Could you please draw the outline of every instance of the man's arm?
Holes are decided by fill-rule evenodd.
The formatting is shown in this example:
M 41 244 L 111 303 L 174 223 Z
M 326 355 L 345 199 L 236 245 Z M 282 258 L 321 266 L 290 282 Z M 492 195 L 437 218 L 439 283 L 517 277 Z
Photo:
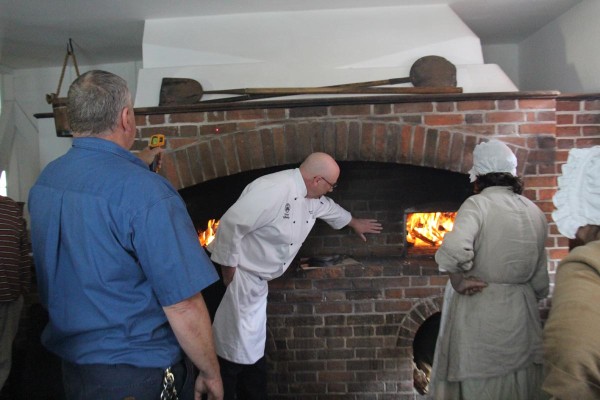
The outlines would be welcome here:
M 169 322 L 182 348 L 199 370 L 199 374 L 195 386 L 195 400 L 200 400 L 203 393 L 208 393 L 208 400 L 223 400 L 223 389 L 219 366 L 214 347 L 210 317 L 201 293 L 178 303 L 163 308 Z
M 145 164 L 150 165 L 154 160 L 156 156 L 164 152 L 164 148 L 160 147 L 155 147 L 153 148 L 147 147 L 136 153 L 137 157 L 141 159 Z M 159 156 L 159 166 L 162 165 L 162 160 Z
M 136 153 L 137 157 L 141 159 L 146 165 L 148 165 L 150 170 L 157 172 L 161 169 L 162 165 L 162 155 L 166 150 L 162 147 L 155 147 L 153 148 L 147 147 Z M 156 161 L 156 164 L 153 163 Z
M 476 236 L 480 230 L 483 223 L 483 216 L 473 196 L 464 202 L 459 209 L 455 219 L 453 229 L 445 235 L 442 244 L 435 254 L 435 259 L 438 265 L 440 271 L 448 274 L 450 282 L 454 290 L 459 294 L 471 296 L 484 290 L 488 285 L 484 280 L 474 276 L 468 276 L 469 271 L 473 268 L 475 253 L 474 245 Z
M 348 224 L 363 241 L 366 241 L 365 233 L 376 233 L 376 234 L 380 233 L 382 229 L 382 225 L 377 220 L 373 219 L 359 219 L 352 217 L 351 221 Z
M 236 269 L 236 267 L 228 266 L 221 266 L 221 270 L 223 278 L 223 282 L 225 286 L 229 285 L 233 279 Z

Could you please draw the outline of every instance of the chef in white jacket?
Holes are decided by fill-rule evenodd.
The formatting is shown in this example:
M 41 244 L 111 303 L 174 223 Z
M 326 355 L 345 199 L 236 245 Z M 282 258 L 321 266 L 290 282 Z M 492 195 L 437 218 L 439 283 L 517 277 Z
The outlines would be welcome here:
M 213 261 L 221 265 L 226 291 L 214 318 L 213 329 L 225 391 L 225 399 L 267 399 L 266 366 L 264 356 L 266 333 L 268 281 L 282 275 L 289 266 L 318 218 L 322 219 L 336 230 L 348 225 L 366 242 L 365 233 L 379 233 L 383 227 L 374 219 L 357 219 L 325 195 L 336 187 L 340 171 L 339 166 L 329 154 L 316 152 L 308 156 L 299 168 L 281 171 L 258 178 L 246 187 L 237 202 L 221 217 L 215 239 L 208 246 Z

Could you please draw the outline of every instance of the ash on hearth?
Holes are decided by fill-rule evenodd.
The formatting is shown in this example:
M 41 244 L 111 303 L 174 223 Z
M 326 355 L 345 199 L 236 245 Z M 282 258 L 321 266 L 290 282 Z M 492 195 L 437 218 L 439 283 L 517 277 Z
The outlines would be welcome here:
M 355 261 L 349 257 L 345 255 L 325 255 L 323 256 L 317 256 L 300 258 L 299 263 L 299 268 L 304 270 L 320 268 L 334 266 L 349 263 L 354 263 Z

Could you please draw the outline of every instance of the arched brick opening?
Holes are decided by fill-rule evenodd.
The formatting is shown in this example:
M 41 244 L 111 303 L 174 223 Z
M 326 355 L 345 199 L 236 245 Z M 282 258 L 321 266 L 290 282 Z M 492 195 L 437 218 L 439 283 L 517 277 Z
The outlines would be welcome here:
M 441 312 L 443 303 L 443 296 L 436 296 L 418 300 L 412 308 L 403 318 L 398 331 L 397 346 L 406 350 L 412 359 L 412 346 L 415 335 L 419 327 L 430 317 L 437 312 Z
M 414 387 L 419 394 L 426 394 L 433 362 L 434 350 L 440 322 L 440 316 L 443 304 L 443 296 L 436 296 L 418 300 L 412 309 L 402 319 L 398 333 L 397 345 L 400 349 L 401 353 L 405 355 L 406 359 L 411 360 L 411 366 L 410 373 L 403 369 L 405 375 L 400 378 L 406 381 L 413 380 Z M 438 317 L 434 322 L 434 317 Z
M 412 125 L 393 122 L 349 119 L 336 121 L 296 122 L 263 126 L 256 129 L 215 135 L 176 149 L 169 153 L 163 162 L 163 174 L 179 189 L 221 177 L 256 169 L 299 163 L 311 152 L 320 151 L 330 153 L 337 161 L 373 161 L 415 165 L 465 173 L 471 166 L 473 148 L 485 136 L 456 131 L 431 128 L 420 125 Z M 526 172 L 529 150 L 508 142 L 519 158 L 520 173 Z
M 412 381 L 415 391 L 420 394 L 426 394 L 428 389 L 430 374 L 433 364 L 434 349 L 440 322 L 439 318 L 441 313 L 443 302 L 443 296 L 436 296 L 418 300 L 414 306 L 404 317 L 401 322 L 398 332 L 397 345 L 401 354 L 403 354 L 407 363 L 410 361 L 410 368 L 403 368 L 400 379 L 406 382 Z M 438 317 L 434 322 L 434 317 Z

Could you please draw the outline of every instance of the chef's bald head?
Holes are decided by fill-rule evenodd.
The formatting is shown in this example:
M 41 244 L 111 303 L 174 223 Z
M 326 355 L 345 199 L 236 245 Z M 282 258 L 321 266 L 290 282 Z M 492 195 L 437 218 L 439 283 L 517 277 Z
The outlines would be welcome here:
M 301 172 L 306 172 L 308 176 L 312 176 L 317 175 L 322 176 L 329 180 L 336 181 L 339 175 L 339 167 L 336 162 L 329 154 L 321 152 L 316 152 L 309 155 L 303 162 L 300 167 Z
M 317 198 L 333 190 L 337 184 L 340 172 L 340 169 L 337 163 L 329 154 L 321 152 L 316 152 L 311 154 L 304 160 L 300 166 L 300 171 L 307 188 L 307 197 L 312 198 Z

